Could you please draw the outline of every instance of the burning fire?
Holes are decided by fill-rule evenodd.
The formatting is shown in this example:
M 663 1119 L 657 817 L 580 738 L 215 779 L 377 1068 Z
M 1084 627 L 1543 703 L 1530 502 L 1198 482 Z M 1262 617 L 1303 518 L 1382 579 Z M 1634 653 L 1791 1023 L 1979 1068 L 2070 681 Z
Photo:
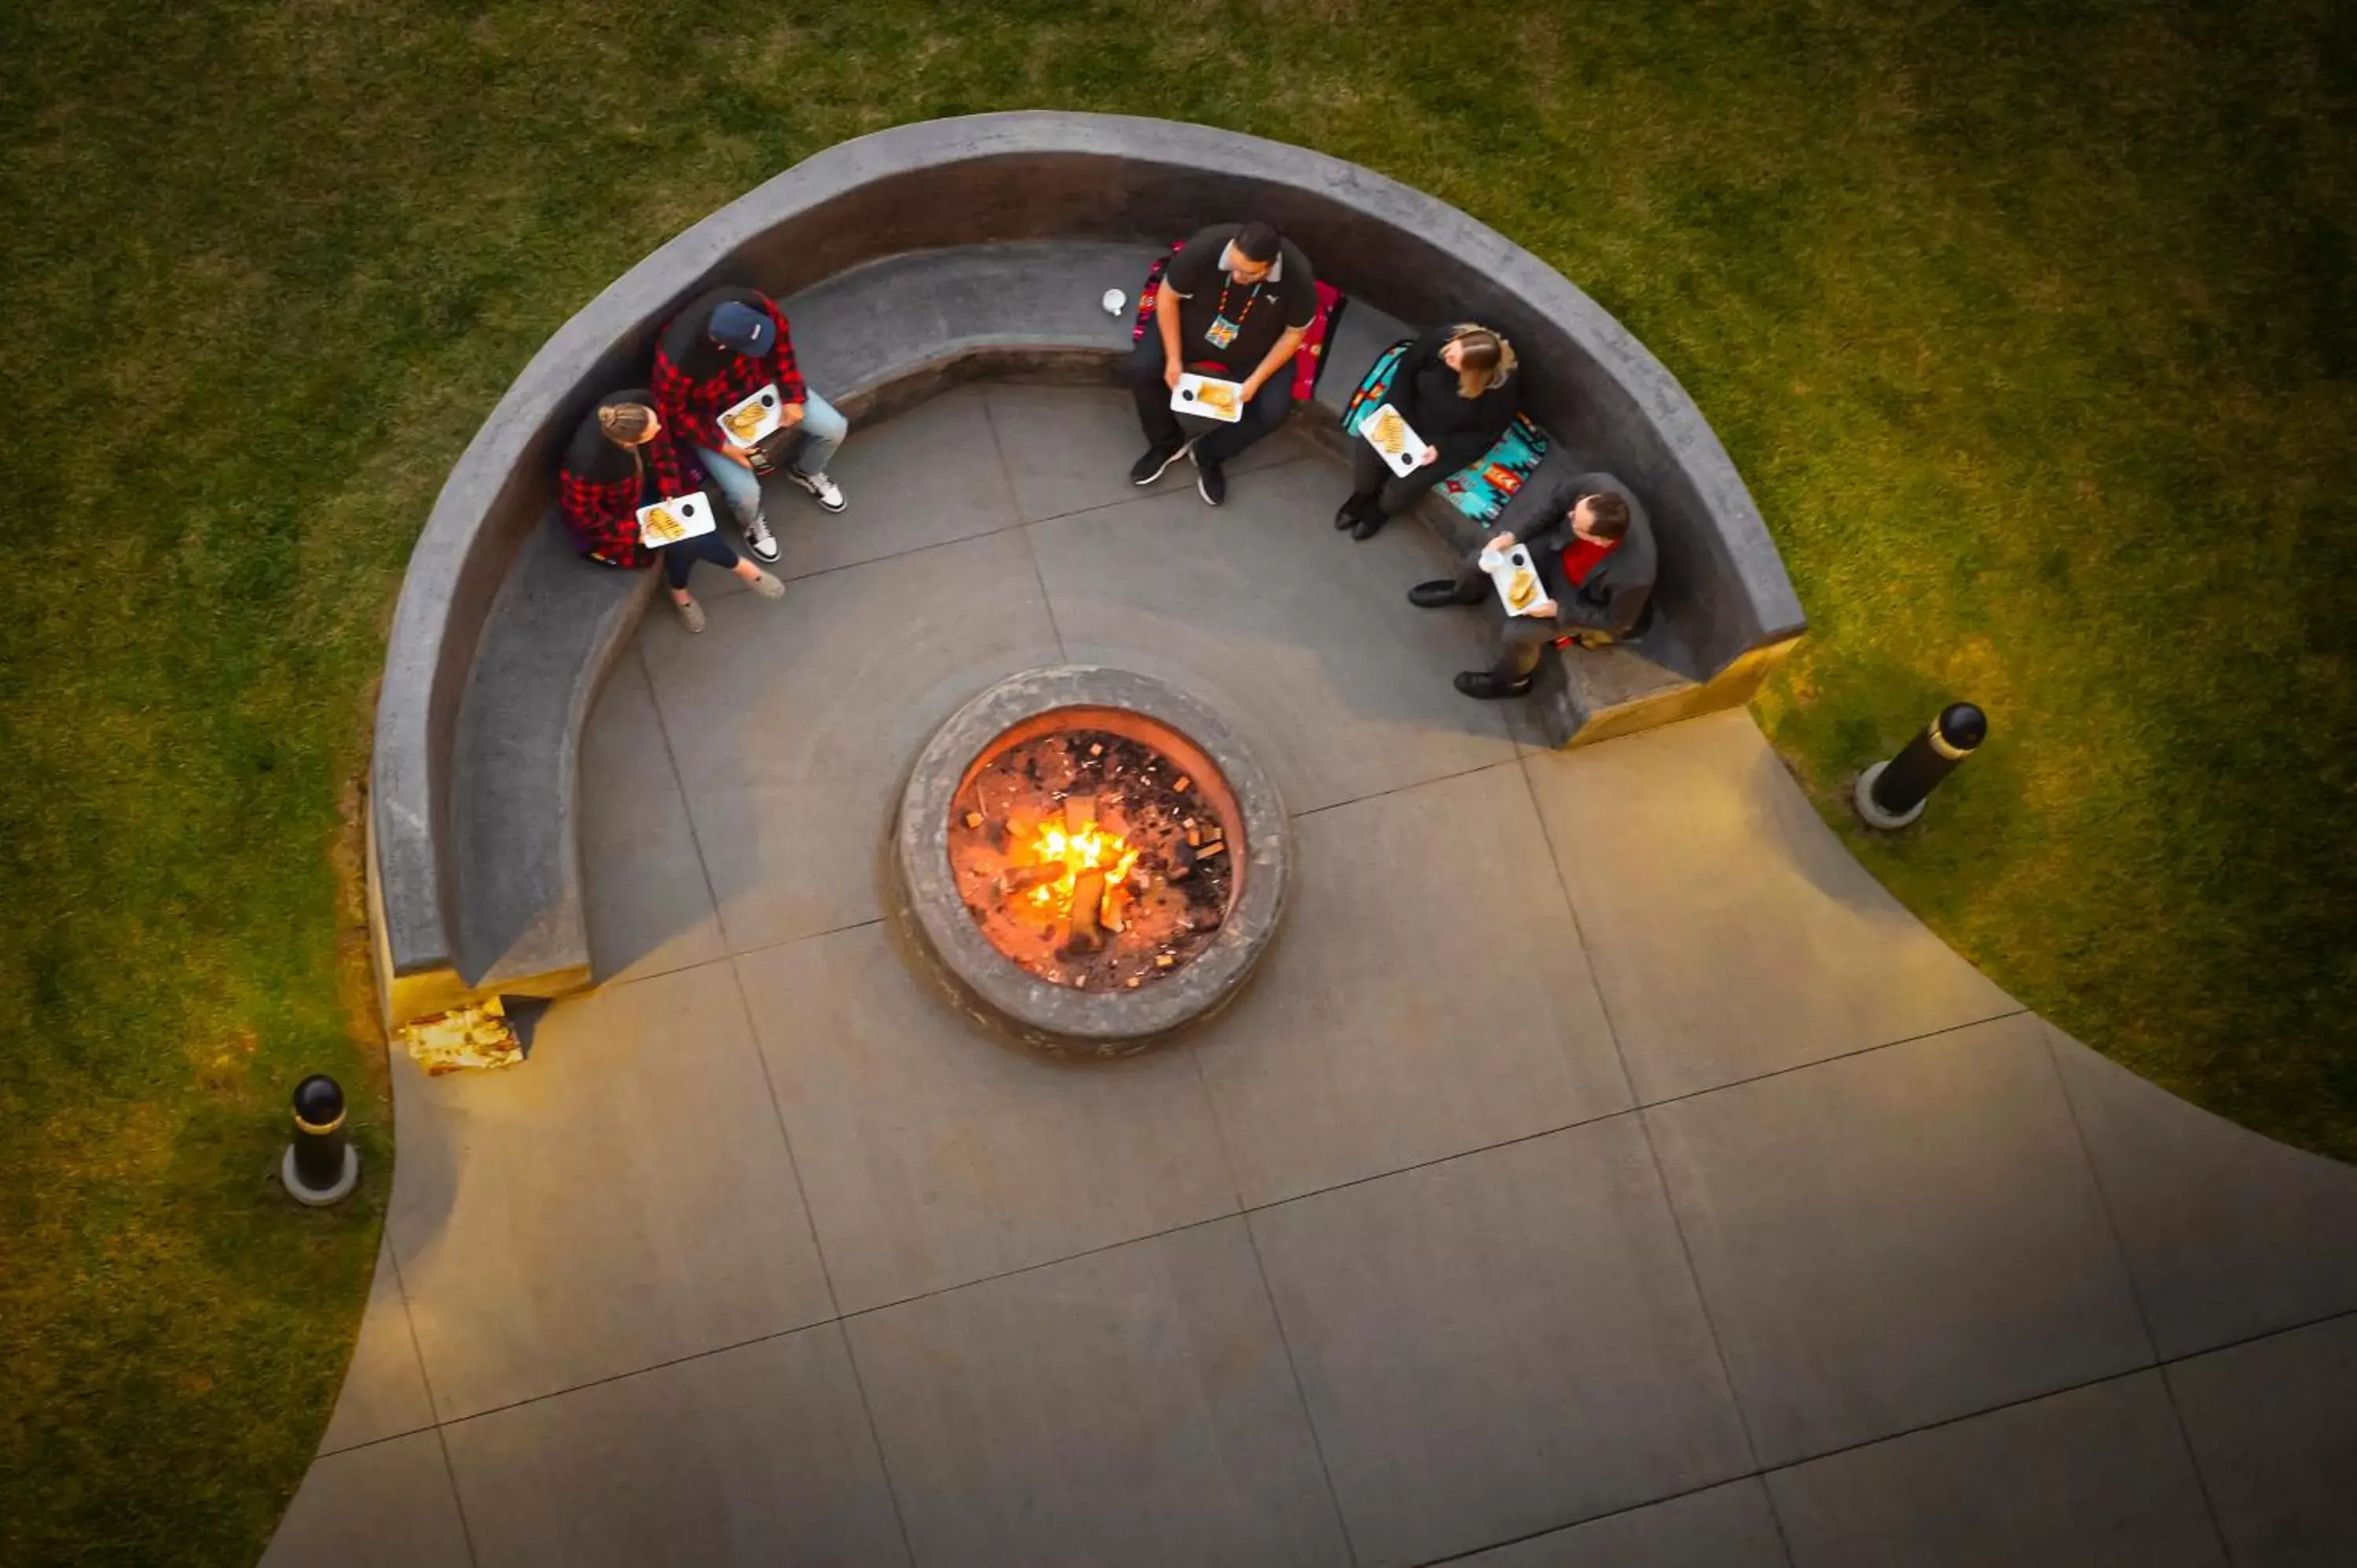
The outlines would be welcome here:
M 1139 854 L 1122 836 L 1103 830 L 1093 818 L 1076 830 L 1052 821 L 1041 823 L 1029 846 L 1035 865 L 1062 864 L 1063 875 L 1031 891 L 1030 901 L 1045 910 L 1070 907 L 1081 875 L 1103 870 L 1107 889 L 1123 885 Z

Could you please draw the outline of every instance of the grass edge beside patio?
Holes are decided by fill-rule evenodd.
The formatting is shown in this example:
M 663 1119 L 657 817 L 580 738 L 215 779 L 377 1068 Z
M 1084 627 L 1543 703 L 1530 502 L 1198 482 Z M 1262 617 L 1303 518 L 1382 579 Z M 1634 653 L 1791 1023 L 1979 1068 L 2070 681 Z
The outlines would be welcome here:
M 393 1162 L 381 1062 L 356 959 L 356 824 L 371 689 L 404 563 L 443 475 L 511 378 L 563 319 L 660 242 L 801 156 L 888 123 L 990 109 L 1057 105 L 1191 119 L 1314 146 L 1413 183 L 1502 231 L 1593 294 L 1681 377 L 1751 483 L 1813 628 L 1756 712 L 1852 849 L 1941 935 L 2061 1026 L 2190 1098 L 2309 1147 L 2354 1154 L 2351 605 L 2357 602 L 2357 285 L 2349 225 L 2357 16 L 2312 0 L 2218 19 L 2195 5 L 1790 8 L 1651 3 L 1580 8 L 1208 5 L 1157 55 L 1157 5 L 817 6 L 737 21 L 678 3 L 591 16 L 531 0 L 473 15 L 337 0 L 240 0 L 184 14 L 99 2 L 0 14 L 0 196 L 12 306 L 1 327 L 23 606 L 0 626 L 0 1558 L 67 1562 L 250 1562 L 317 1444 L 359 1316 Z M 1987 707 L 1995 736 L 1907 836 L 1871 840 L 1847 820 L 1844 782 L 1957 696 Z M 346 1079 L 369 1166 L 359 1199 L 329 1214 L 296 1211 L 272 1184 L 290 1087 L 316 1068 Z

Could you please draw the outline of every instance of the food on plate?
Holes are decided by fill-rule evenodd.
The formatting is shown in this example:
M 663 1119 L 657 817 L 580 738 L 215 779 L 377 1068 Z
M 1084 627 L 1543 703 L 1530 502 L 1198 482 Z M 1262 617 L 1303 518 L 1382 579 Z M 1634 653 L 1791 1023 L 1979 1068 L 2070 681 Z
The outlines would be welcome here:
M 1511 607 L 1518 611 L 1526 607 L 1536 598 L 1539 589 L 1539 582 L 1534 571 L 1526 567 L 1516 569 L 1509 583 L 1508 596 Z
M 721 423 L 739 443 L 750 443 L 760 432 L 767 411 L 760 403 L 754 403 L 721 414 Z
M 643 534 L 648 541 L 665 543 L 677 542 L 686 536 L 685 527 L 666 507 L 656 505 L 649 508 L 643 517 Z
M 1224 413 L 1233 412 L 1235 408 L 1235 388 L 1229 383 L 1209 381 L 1199 382 L 1197 390 L 1197 400 L 1207 407 Z
M 1402 454 L 1406 446 L 1407 433 L 1404 419 L 1394 411 L 1386 406 L 1375 417 L 1372 434 L 1375 444 L 1383 452 L 1395 456 Z

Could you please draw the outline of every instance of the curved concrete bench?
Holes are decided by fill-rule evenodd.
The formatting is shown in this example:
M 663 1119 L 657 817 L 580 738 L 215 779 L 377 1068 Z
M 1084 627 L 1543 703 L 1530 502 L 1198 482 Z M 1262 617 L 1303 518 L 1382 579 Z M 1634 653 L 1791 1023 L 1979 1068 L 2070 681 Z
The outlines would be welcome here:
M 553 994 L 589 980 L 576 814 L 578 742 L 599 688 L 655 596 L 656 572 L 619 573 L 582 562 L 551 504 L 512 560 L 489 609 L 457 712 L 450 761 L 450 830 L 457 897 L 457 970 L 471 993 Z M 1101 378 L 1128 342 L 1125 325 L 1110 319 L 1096 303 L 1108 286 L 1133 293 L 1155 247 L 1088 242 L 990 244 L 922 252 L 866 264 L 785 299 L 802 364 L 813 381 L 856 421 L 926 398 L 953 378 L 1011 372 Z
M 1451 208 L 1370 171 L 1298 148 L 1199 126 L 1114 116 L 1026 112 L 908 125 L 829 148 L 695 225 L 633 268 L 552 336 L 488 417 L 447 479 L 412 557 L 394 618 L 377 718 L 369 822 L 371 892 L 382 998 L 394 1024 L 486 993 L 554 995 L 589 979 L 574 813 L 578 736 L 605 673 L 653 593 L 653 575 L 612 575 L 575 559 L 553 519 L 554 463 L 572 428 L 597 394 L 642 379 L 654 329 L 685 299 L 720 281 L 748 282 L 784 300 L 809 373 L 855 420 L 877 417 L 967 375 L 1105 376 L 1129 335 L 1095 303 L 1108 286 L 1134 294 L 1148 260 L 1177 233 L 1248 209 L 1298 239 L 1323 275 L 1354 298 L 1333 345 L 1319 400 L 1331 413 L 1380 349 L 1417 324 L 1475 317 L 1507 332 L 1523 351 L 1530 409 L 1557 439 L 1549 464 L 1611 467 L 1646 496 L 1663 548 L 1654 628 L 1638 645 L 1549 665 L 1540 707 L 1553 738 L 1574 744 L 1740 703 L 1804 627 L 1797 601 L 1748 491 L 1704 418 L 1667 371 L 1590 299 L 1534 257 Z M 1462 519 L 1435 501 L 1426 514 L 1463 543 Z

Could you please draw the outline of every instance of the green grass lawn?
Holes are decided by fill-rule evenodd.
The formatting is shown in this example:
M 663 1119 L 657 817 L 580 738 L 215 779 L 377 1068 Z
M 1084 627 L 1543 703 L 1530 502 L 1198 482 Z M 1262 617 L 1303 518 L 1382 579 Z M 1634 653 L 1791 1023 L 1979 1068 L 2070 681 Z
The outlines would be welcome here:
M 1193 119 L 1321 147 L 1435 192 L 1532 247 L 1615 311 L 1685 381 L 1751 482 L 1815 628 L 1759 707 L 1761 721 L 1867 864 L 1952 943 L 2077 1036 L 2202 1104 L 2307 1146 L 2357 1156 L 2352 930 L 2357 485 L 2357 11 L 2343 4 L 1473 5 L 1379 10 L 1348 4 L 690 5 L 226 0 L 198 7 L 35 0 L 0 9 L 0 342 L 10 534 L 25 556 L 0 647 L 0 1562 L 250 1562 L 317 1443 L 358 1316 L 393 1154 L 357 938 L 354 829 L 373 673 L 404 557 L 447 465 L 538 343 L 617 274 L 700 215 L 817 148 L 898 121 L 1012 106 L 1083 107 Z M 1840 789 L 1953 696 L 1983 703 L 1996 735 L 1909 837 L 1867 843 L 1843 818 Z M 314 1068 L 345 1079 L 371 1164 L 361 1198 L 332 1215 L 294 1211 L 272 1184 L 291 1083 Z

